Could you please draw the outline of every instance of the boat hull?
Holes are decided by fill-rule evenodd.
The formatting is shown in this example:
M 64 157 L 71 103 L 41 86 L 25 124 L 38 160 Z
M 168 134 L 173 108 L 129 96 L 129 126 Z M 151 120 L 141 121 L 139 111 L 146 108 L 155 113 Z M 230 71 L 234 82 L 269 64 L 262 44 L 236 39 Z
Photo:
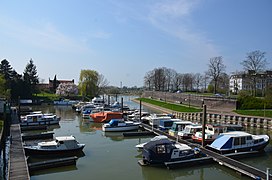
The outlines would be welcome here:
M 46 150 L 38 149 L 34 149 L 30 147 L 24 147 L 24 148 L 26 155 L 50 155 L 48 156 L 57 155 L 74 155 L 82 151 L 85 146 L 86 145 L 82 145 L 77 148 L 73 149 L 61 150 Z
M 47 125 L 54 125 L 59 124 L 59 120 L 52 120 L 50 121 L 44 121 L 30 122 L 21 122 L 20 125 L 23 126 L 32 126 Z
M 131 126 L 116 127 L 104 127 L 103 125 L 102 129 L 103 131 L 108 132 L 115 132 L 128 131 L 137 130 L 139 127 L 139 125 L 129 125 Z

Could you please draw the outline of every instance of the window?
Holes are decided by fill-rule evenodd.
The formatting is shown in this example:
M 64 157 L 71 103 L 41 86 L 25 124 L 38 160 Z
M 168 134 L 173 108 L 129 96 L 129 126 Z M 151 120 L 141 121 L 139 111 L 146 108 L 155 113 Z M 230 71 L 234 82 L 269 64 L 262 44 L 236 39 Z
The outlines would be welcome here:
M 239 138 L 234 138 L 234 146 L 240 145 Z
M 157 153 L 160 154 L 166 153 L 166 149 L 165 145 L 158 145 L 157 148 Z
M 241 145 L 245 145 L 246 143 L 246 137 L 241 137 Z
M 252 137 L 251 136 L 247 136 L 246 139 L 248 140 L 252 140 Z

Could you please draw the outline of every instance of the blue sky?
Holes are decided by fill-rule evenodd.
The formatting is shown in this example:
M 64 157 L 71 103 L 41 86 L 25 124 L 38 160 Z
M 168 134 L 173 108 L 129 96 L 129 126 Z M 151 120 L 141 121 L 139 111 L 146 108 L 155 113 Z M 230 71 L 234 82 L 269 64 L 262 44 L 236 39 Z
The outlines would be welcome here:
M 246 53 L 256 50 L 267 52 L 266 57 L 269 64 L 268 69 L 271 69 L 272 61 L 272 0 L 266 0 L 37 0 L 1 0 L 0 5 L 0 60 L 7 59 L 18 73 L 22 73 L 31 57 L 37 67 L 39 77 L 45 82 L 56 74 L 59 79 L 74 79 L 78 82 L 80 70 L 85 69 L 95 70 L 104 75 L 111 85 L 120 86 L 120 82 L 125 86 L 142 86 L 145 73 L 159 67 L 171 68 L 180 73 L 204 73 L 207 69 L 210 57 L 222 56 L 228 73 L 243 69 L 239 62 L 245 59 Z

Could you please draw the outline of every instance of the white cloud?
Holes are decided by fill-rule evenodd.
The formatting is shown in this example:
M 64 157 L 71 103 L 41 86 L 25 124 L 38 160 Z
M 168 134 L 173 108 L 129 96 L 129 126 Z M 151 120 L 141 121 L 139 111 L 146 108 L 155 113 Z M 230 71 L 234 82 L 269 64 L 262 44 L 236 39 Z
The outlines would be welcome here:
M 192 20 L 190 16 L 200 3 L 200 0 L 171 0 L 169 1 L 163 1 L 156 3 L 150 7 L 150 12 L 148 16 L 149 22 L 155 27 L 171 35 L 180 39 L 184 43 L 185 43 L 187 48 L 192 50 L 192 52 L 203 55 L 209 57 L 217 56 L 219 54 L 217 48 L 210 39 L 206 37 L 204 32 L 200 32 L 200 30 L 196 30 L 192 28 Z
M 0 36 L 8 36 L 11 40 L 15 40 L 17 43 L 21 43 L 26 46 L 31 46 L 34 48 L 41 48 L 47 50 L 65 52 L 86 52 L 90 51 L 87 45 L 83 42 L 77 39 L 72 38 L 58 30 L 52 23 L 38 24 L 34 24 L 29 25 L 18 22 L 11 19 L 0 17 L 0 24 L 2 31 Z

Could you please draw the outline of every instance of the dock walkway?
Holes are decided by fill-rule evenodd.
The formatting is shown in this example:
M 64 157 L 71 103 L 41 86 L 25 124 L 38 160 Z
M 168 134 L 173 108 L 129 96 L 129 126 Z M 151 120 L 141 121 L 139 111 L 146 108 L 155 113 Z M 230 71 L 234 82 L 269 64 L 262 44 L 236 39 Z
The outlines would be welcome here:
M 246 175 L 252 178 L 257 179 L 267 179 L 267 175 L 266 172 L 263 171 L 256 168 L 243 163 L 228 157 L 227 157 L 224 155 L 219 154 L 207 149 L 206 148 L 194 143 L 191 143 L 185 140 L 179 139 L 178 138 L 178 142 L 187 144 L 192 147 L 197 147 L 201 149 L 201 151 L 209 157 L 210 157 L 221 165 L 223 165 L 232 169 L 241 174 Z M 169 138 L 173 140 L 177 140 L 176 138 L 176 137 L 171 136 L 168 134 L 157 129 L 152 129 L 152 127 L 148 125 L 142 123 L 141 126 L 146 129 L 145 130 L 149 131 L 153 131 L 155 134 L 160 135 L 165 135 Z M 270 173 L 269 175 L 269 179 L 272 179 L 272 175 Z
M 11 141 L 10 148 L 9 166 L 8 179 L 13 180 L 28 180 L 30 179 L 27 162 L 22 144 L 22 140 L 20 126 L 18 119 L 17 114 L 13 113 L 12 116 L 12 124 L 10 128 Z

